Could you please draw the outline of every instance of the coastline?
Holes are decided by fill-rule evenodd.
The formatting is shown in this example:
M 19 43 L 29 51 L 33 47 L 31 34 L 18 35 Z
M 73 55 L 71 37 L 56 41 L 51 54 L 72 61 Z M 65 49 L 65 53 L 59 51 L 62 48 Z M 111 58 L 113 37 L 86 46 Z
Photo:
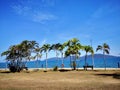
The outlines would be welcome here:
M 41 70 L 46 70 L 46 68 L 28 68 L 28 70 L 38 70 L 36 69 Z M 120 68 L 106 68 L 106 70 L 120 70 Z M 93 70 L 105 70 L 105 68 L 94 68 Z M 58 70 L 63 69 L 67 70 L 71 70 L 71 68 L 58 68 Z M 84 68 L 76 68 L 79 70 L 84 70 Z M 47 70 L 53 70 L 53 68 L 47 68 Z M 91 68 L 88 68 L 88 70 L 92 70 Z
M 37 70 L 46 70 L 46 68 L 28 68 L 28 70 L 32 71 Z M 120 68 L 106 68 L 106 70 L 120 70 Z M 93 70 L 100 70 L 105 70 L 105 68 L 93 68 Z M 71 70 L 71 68 L 58 68 L 58 70 L 63 69 L 67 70 Z M 10 70 L 7 68 L 0 68 L 0 70 Z M 79 70 L 84 70 L 84 68 L 76 68 Z M 47 68 L 47 70 L 53 70 L 53 68 Z M 86 69 L 88 70 L 92 70 L 91 68 Z

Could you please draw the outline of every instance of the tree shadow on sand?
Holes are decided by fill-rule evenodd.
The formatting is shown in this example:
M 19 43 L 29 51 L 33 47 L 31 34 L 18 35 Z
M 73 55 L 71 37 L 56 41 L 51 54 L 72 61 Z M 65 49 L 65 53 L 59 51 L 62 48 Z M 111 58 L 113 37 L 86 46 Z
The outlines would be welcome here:
M 0 73 L 12 73 L 9 71 L 0 71 Z
M 102 74 L 95 74 L 95 75 L 107 77 L 112 77 L 116 79 L 120 79 L 120 73 L 108 74 L 104 74 L 106 73 Z
M 63 69 L 59 69 L 60 72 L 66 72 L 71 71 L 73 70 Z

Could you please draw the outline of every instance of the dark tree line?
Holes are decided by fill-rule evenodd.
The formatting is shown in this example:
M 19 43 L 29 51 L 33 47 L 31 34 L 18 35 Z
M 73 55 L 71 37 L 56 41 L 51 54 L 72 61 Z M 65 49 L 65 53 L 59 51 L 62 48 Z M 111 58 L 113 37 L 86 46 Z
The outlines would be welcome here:
M 92 47 L 89 45 L 81 45 L 80 41 L 76 38 L 72 38 L 74 39 L 68 40 L 69 41 L 62 43 L 64 44 L 59 43 L 50 45 L 51 44 L 45 44 L 40 47 L 38 43 L 35 41 L 31 41 L 25 40 L 23 41 L 19 44 L 10 46 L 7 51 L 5 51 L 0 55 L 2 56 L 6 56 L 6 60 L 10 61 L 9 65 L 8 65 L 11 72 L 19 72 L 25 68 L 26 68 L 25 65 L 24 61 L 27 60 L 35 59 L 39 60 L 42 56 L 42 53 L 45 53 L 46 57 L 46 69 L 47 71 L 48 62 L 47 64 L 48 53 L 52 50 L 54 50 L 56 55 L 56 58 L 58 58 L 58 55 L 60 52 L 61 56 L 61 64 L 64 65 L 64 57 L 68 57 L 69 55 L 70 59 L 70 64 L 71 68 L 76 69 L 76 61 L 80 56 L 80 50 L 84 50 L 86 52 L 85 59 L 85 65 L 87 65 L 87 54 L 90 53 L 93 55 L 94 55 L 94 51 Z M 102 46 L 100 45 L 99 44 L 96 50 L 96 51 L 99 50 L 103 50 L 103 54 L 107 53 L 108 55 L 110 49 L 108 45 L 104 43 Z M 104 59 L 105 68 L 106 70 L 106 65 L 105 58 Z M 36 54 L 34 55 L 36 56 L 32 56 L 32 53 Z M 58 66 L 58 63 L 56 63 L 56 66 Z M 36 66 L 38 67 L 38 63 Z

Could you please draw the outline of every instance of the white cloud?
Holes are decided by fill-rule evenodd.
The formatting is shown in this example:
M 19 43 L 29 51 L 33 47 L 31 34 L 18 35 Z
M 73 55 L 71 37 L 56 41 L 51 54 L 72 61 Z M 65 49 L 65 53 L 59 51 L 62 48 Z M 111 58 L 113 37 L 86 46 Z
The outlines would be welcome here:
M 26 16 L 29 12 L 31 9 L 30 7 L 19 5 L 16 5 L 12 6 L 12 7 L 16 14 L 17 13 L 19 15 L 21 15 Z
M 46 8 L 46 7 L 50 7 L 49 8 L 55 5 L 55 0 L 34 0 L 36 1 L 32 0 L 24 0 L 26 1 L 22 0 L 20 1 L 16 3 L 15 3 L 11 6 L 14 12 L 17 14 L 29 19 L 32 21 L 42 23 L 43 24 L 47 22 L 48 21 L 56 20 L 57 18 L 57 16 L 55 15 L 47 9 Z
M 36 13 L 33 15 L 33 21 L 37 22 L 44 23 L 47 21 L 56 20 L 58 18 L 54 15 L 52 14 L 40 13 L 42 12 L 38 13 L 40 12 Z
M 97 9 L 92 15 L 92 18 L 100 18 L 108 15 L 112 13 L 116 10 L 111 4 L 107 4 L 107 5 L 102 6 Z

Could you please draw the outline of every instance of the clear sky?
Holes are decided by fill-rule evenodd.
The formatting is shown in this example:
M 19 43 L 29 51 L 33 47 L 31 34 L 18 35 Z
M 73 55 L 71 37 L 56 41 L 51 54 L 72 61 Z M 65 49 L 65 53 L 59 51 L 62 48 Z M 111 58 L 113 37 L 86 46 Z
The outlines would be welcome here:
M 24 40 L 36 40 L 41 45 L 45 43 L 49 43 L 51 44 L 60 42 L 61 43 L 62 43 L 72 38 L 78 38 L 83 45 L 90 45 L 90 40 L 92 40 L 92 45 L 95 51 L 97 45 L 105 43 L 109 44 L 109 45 L 111 49 L 110 54 L 112 55 L 116 55 L 120 54 L 120 0 L 0 0 L 0 53 L 8 49 L 9 46 L 12 45 L 17 44 Z M 50 56 L 48 57 L 53 57 L 53 53 L 52 53 L 48 55 Z M 0 61 L 4 58 L 0 57 Z M 84 55 L 84 52 L 81 54 Z

